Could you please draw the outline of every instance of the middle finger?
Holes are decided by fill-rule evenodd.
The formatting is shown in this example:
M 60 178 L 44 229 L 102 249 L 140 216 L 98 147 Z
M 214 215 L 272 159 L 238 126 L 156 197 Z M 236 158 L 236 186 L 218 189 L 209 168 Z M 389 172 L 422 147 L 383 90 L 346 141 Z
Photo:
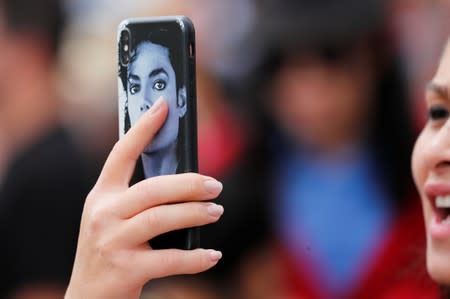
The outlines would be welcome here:
M 135 184 L 126 191 L 124 197 L 119 199 L 120 202 L 117 202 L 117 210 L 120 216 L 126 219 L 134 216 L 147 209 L 163 204 L 192 201 L 198 201 L 209 200 L 217 197 L 220 193 L 222 189 L 222 184 L 213 178 L 204 176 L 194 173 L 183 173 L 185 174 L 170 175 L 154 177 L 147 179 Z

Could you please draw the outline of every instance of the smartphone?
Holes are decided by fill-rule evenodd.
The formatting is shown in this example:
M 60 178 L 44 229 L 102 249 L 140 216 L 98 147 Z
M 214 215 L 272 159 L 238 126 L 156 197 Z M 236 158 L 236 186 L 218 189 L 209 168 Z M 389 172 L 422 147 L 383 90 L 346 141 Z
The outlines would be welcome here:
M 118 50 L 119 134 L 120 138 L 134 125 L 141 115 L 147 111 L 159 97 L 163 96 L 169 107 L 169 111 L 166 121 L 153 140 L 145 149 L 138 160 L 131 184 L 155 176 L 189 172 L 198 172 L 196 98 L 195 63 L 195 33 L 193 23 L 186 16 L 169 16 L 165 17 L 133 18 L 122 21 L 118 29 Z M 200 235 L 199 228 L 190 228 L 164 234 L 149 241 L 152 248 L 157 249 L 170 248 L 191 249 L 200 247 Z

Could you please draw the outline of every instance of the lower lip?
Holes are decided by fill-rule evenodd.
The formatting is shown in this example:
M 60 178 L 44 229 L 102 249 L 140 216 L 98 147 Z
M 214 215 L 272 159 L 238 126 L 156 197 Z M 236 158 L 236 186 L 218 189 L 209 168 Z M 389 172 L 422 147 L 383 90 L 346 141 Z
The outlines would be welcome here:
M 435 214 L 432 218 L 432 220 L 429 228 L 431 237 L 435 239 L 446 239 L 450 238 L 450 223 L 446 222 L 445 224 L 443 221 L 438 221 L 438 218 Z

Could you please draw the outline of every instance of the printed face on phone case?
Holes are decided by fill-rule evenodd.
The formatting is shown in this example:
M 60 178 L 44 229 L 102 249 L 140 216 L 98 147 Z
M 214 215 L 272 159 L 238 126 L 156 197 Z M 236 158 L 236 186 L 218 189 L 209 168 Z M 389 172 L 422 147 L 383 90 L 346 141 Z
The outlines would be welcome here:
M 160 131 L 151 144 L 146 148 L 145 153 L 151 153 L 166 148 L 176 141 L 179 125 L 179 118 L 184 115 L 186 107 L 186 102 L 184 97 L 183 90 L 176 91 L 176 76 L 169 57 L 169 50 L 165 47 L 146 41 L 139 44 L 131 58 L 128 75 L 128 109 L 131 125 L 134 125 L 139 117 L 149 109 L 158 98 L 162 96 L 167 101 L 169 108 L 169 113 L 166 121 Z
M 176 155 L 176 150 L 180 119 L 186 112 L 186 91 L 184 86 L 177 90 L 177 76 L 171 61 L 169 49 L 163 46 L 146 40 L 139 43 L 135 49 L 131 52 L 131 59 L 128 66 L 126 90 L 127 98 L 126 102 L 127 110 L 131 126 L 133 126 L 142 115 L 162 96 L 169 106 L 169 112 L 166 121 L 149 146 L 147 146 L 142 155 L 145 176 L 148 177 L 157 175 L 170 174 L 176 173 L 178 163 Z

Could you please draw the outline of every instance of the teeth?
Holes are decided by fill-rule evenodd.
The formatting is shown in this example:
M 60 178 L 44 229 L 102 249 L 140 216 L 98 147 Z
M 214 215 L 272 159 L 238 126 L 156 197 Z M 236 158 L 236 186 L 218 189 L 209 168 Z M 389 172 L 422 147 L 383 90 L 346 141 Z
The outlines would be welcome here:
M 438 196 L 436 199 L 436 207 L 441 208 L 450 208 L 450 195 L 446 195 L 448 196 Z
M 450 217 L 448 216 L 440 223 L 446 225 L 450 225 Z

